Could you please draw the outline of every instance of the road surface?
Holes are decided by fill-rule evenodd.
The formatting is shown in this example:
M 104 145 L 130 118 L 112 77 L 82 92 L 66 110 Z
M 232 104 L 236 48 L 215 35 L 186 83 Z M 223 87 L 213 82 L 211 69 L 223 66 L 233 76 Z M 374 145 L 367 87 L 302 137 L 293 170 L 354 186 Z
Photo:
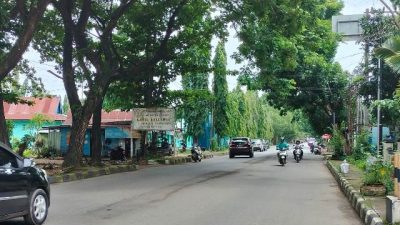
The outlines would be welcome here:
M 337 225 L 361 225 L 360 220 L 343 195 L 320 157 L 306 153 L 302 161 L 298 164 L 291 158 L 285 167 L 279 166 L 276 157 L 276 151 L 272 149 L 262 153 L 257 152 L 254 158 L 241 157 L 230 159 L 226 156 L 213 158 L 199 163 L 191 163 L 182 165 L 154 167 L 132 172 L 117 174 L 61 184 L 51 185 L 51 206 L 46 225 L 174 225 L 308 225 L 312 224 Z M 23 224 L 20 220 L 13 220 L 2 224 L 18 225 Z

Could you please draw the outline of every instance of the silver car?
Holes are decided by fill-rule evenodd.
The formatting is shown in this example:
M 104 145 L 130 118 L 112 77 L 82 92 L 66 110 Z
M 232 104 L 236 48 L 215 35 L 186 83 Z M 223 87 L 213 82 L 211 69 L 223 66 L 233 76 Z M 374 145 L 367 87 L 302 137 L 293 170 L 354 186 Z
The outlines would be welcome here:
M 258 151 L 262 152 L 265 151 L 265 147 L 261 139 L 252 139 L 252 145 L 253 151 Z

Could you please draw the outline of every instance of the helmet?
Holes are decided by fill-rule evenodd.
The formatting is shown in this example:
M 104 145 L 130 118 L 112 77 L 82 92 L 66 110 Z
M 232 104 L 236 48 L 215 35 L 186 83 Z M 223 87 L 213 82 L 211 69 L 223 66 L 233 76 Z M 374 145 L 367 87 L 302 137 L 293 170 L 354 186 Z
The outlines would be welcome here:
M 296 140 L 296 144 L 300 144 L 300 141 L 298 140 Z

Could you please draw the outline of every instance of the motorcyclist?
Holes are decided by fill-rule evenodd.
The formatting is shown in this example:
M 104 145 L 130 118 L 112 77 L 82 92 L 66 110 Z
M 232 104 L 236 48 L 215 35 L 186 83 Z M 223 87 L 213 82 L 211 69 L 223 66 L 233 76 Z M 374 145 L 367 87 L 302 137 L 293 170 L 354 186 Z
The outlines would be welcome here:
M 309 147 L 311 152 L 313 153 L 314 149 L 314 147 L 315 147 L 313 142 L 311 141 L 309 141 L 308 144 Z
M 286 150 L 290 147 L 289 146 L 287 142 L 286 142 L 284 137 L 281 137 L 280 142 L 277 146 L 277 150 L 281 151 Z
M 201 148 L 199 145 L 195 146 L 197 145 L 193 145 L 191 150 L 192 158 L 193 160 L 198 161 L 196 160 L 201 160 L 202 155 Z
M 284 151 L 288 149 L 289 147 L 288 143 L 286 142 L 284 137 L 282 137 L 281 136 L 280 141 L 277 146 L 277 150 L 280 151 Z M 279 151 L 277 154 L 279 158 Z
M 298 148 L 299 148 L 301 152 L 300 157 L 301 160 L 303 156 L 303 150 L 301 144 L 300 146 L 300 142 L 298 139 L 295 143 L 295 149 Z M 293 150 L 293 156 L 295 159 L 295 150 Z

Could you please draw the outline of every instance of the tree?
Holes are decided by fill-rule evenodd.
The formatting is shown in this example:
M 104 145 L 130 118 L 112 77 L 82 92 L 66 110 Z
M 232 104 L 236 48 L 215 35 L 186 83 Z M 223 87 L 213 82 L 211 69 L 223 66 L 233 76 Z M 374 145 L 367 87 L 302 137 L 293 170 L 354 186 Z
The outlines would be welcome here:
M 151 78 L 150 72 L 159 65 L 168 65 L 169 59 L 185 47 L 187 37 L 179 35 L 186 33 L 184 28 L 196 21 L 205 16 L 211 6 L 210 2 L 201 0 L 191 1 L 190 7 L 187 0 L 163 1 L 130 1 L 130 0 L 95 2 L 89 0 L 81 1 L 58 0 L 54 2 L 56 10 L 49 10 L 46 16 L 46 25 L 36 40 L 35 46 L 42 54 L 43 60 L 54 60 L 59 64 L 71 109 L 73 120 L 71 131 L 71 141 L 63 166 L 68 167 L 80 167 L 82 152 L 82 148 L 86 129 L 95 109 L 97 109 L 112 82 L 119 82 L 123 81 L 134 82 L 139 86 L 141 81 Z M 77 93 L 77 83 L 81 83 L 85 84 L 85 100 L 81 102 Z M 180 48 L 170 48 L 170 43 Z M 147 97 L 151 91 L 151 88 L 146 90 Z M 146 32 L 148 29 L 152 29 L 152 33 Z M 56 45 L 63 42 L 62 46 Z
M 70 106 L 69 105 L 67 96 L 65 95 L 63 99 L 62 110 L 64 114 L 67 114 L 70 109 Z
M 283 136 L 288 140 L 292 140 L 299 137 L 305 137 L 306 135 L 311 133 L 308 120 L 307 120 L 300 110 L 286 112 L 286 114 L 282 114 L 279 109 L 276 109 L 268 104 L 267 95 L 260 96 L 256 91 L 247 91 L 245 93 L 238 87 L 228 94 L 227 109 L 228 107 L 228 129 L 230 137 L 241 136 L 247 136 L 251 138 L 260 138 L 270 140 L 277 140 Z
M 37 137 L 39 132 L 43 127 L 44 126 L 54 121 L 49 117 L 48 116 L 43 114 L 38 113 L 36 114 L 35 114 L 26 126 L 25 129 L 29 131 L 31 136 Z
M 16 68 L 22 58 L 22 56 L 28 47 L 37 28 L 40 20 L 50 0 L 40 0 L 34 1 L 28 0 L 26 1 L 14 0 L 12 1 L 3 1 L 0 5 L 0 82 L 2 82 L 11 71 Z M 5 100 L 1 88 L 0 90 L 0 140 L 10 146 L 9 135 L 8 135 L 6 122 L 4 114 L 3 101 Z
M 227 125 L 228 121 L 227 114 L 227 103 L 228 87 L 226 78 L 227 72 L 226 68 L 227 62 L 225 49 L 224 42 L 220 41 L 217 46 L 215 56 L 213 62 L 214 79 L 213 82 L 213 93 L 215 98 L 213 112 L 213 124 L 215 129 L 215 133 L 216 133 L 218 137 L 222 137 L 227 134 Z
M 387 64 L 397 73 L 400 73 L 400 36 L 393 36 L 384 43 L 381 47 L 374 50 L 376 55 L 380 58 L 384 59 Z
M 203 127 L 205 122 L 206 122 L 211 108 L 210 104 L 212 101 L 212 96 L 208 88 L 208 73 L 190 73 L 183 76 L 182 83 L 183 89 L 185 96 L 182 101 L 183 101 L 182 107 L 183 109 L 183 116 L 185 123 L 186 130 L 186 134 L 194 137 L 194 142 L 198 145 L 198 138 L 204 131 Z
M 363 81 L 360 86 L 359 93 L 365 99 L 364 102 L 367 106 L 377 99 L 378 76 L 381 76 L 381 95 L 383 99 L 388 98 L 388 99 L 392 98 L 398 81 L 400 77 L 400 75 L 393 72 L 393 71 L 386 63 L 382 63 L 382 68 L 379 70 L 379 60 L 374 53 L 374 49 L 379 48 L 388 38 L 396 33 L 396 29 L 392 29 L 395 27 L 393 18 L 386 16 L 383 10 L 377 9 L 372 9 L 369 14 L 362 18 L 361 22 L 361 26 L 363 29 L 362 41 L 361 43 L 365 50 L 366 56 L 365 60 L 360 69 L 361 70 L 360 74 L 363 74 Z M 386 117 L 389 115 L 382 114 Z
M 340 1 L 333 0 L 313 1 L 315 0 L 295 1 L 286 0 L 280 1 L 252 1 L 248 0 L 228 4 L 226 13 L 238 26 L 238 36 L 242 42 L 235 57 L 237 61 L 247 63 L 239 72 L 241 84 L 247 85 L 249 89 L 262 90 L 268 94 L 268 101 L 278 109 L 284 110 L 302 109 L 318 133 L 326 132 L 332 123 L 332 115 L 336 115 L 337 121 L 344 120 L 343 94 L 347 84 L 344 74 L 339 65 L 333 62 L 339 37 L 331 31 L 331 17 L 339 13 L 343 5 Z

